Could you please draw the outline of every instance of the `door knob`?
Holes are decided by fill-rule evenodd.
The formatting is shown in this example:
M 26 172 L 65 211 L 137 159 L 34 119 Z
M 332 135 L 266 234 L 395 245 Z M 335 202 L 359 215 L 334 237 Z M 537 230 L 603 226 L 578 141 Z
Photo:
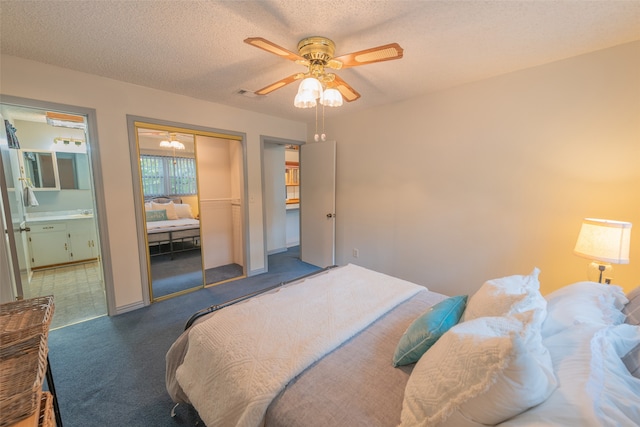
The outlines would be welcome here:
M 334 218 L 335 216 L 335 214 L 331 213 L 329 213 L 325 216 L 328 218 Z

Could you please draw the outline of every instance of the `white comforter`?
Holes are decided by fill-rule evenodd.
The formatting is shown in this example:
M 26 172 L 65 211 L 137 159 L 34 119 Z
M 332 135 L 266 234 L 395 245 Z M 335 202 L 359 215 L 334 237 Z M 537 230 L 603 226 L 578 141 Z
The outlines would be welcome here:
M 178 231 L 188 229 L 198 228 L 200 225 L 199 219 L 182 218 L 175 220 L 169 220 L 153 221 L 147 222 L 147 233 L 153 233 L 169 231 Z
M 176 378 L 207 426 L 259 426 L 269 404 L 288 382 L 310 365 L 360 331 L 394 307 L 425 288 L 406 281 L 352 265 L 348 265 L 305 281 L 224 309 L 206 321 L 193 326 L 189 334 L 189 347 L 183 363 L 177 370 Z

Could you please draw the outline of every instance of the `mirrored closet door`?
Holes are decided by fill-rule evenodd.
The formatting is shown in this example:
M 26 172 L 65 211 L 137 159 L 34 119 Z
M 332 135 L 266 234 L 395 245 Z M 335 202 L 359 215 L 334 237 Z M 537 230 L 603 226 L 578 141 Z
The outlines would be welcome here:
M 243 177 L 242 146 L 240 139 L 229 139 L 187 128 L 134 122 L 142 203 L 144 203 L 144 223 L 151 301 L 159 300 L 195 290 L 206 286 L 244 277 L 244 255 L 242 209 L 241 197 Z
M 193 135 L 141 127 L 137 127 L 137 132 L 141 185 L 144 202 L 145 224 L 152 298 L 157 299 L 176 293 L 204 286 L 200 229 L 196 158 L 195 153 L 195 139 Z

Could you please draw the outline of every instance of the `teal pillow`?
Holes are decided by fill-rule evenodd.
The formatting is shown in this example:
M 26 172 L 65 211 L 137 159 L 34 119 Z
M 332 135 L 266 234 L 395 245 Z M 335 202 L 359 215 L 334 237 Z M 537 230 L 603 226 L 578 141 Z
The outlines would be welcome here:
M 146 213 L 146 221 L 148 222 L 157 221 L 168 220 L 167 214 L 166 210 L 162 209 L 164 210 L 147 210 Z
M 401 338 L 396 349 L 393 359 L 393 366 L 396 367 L 417 362 L 424 353 L 447 331 L 458 323 L 465 309 L 468 295 L 450 297 L 432 306 L 429 310 L 413 321 Z

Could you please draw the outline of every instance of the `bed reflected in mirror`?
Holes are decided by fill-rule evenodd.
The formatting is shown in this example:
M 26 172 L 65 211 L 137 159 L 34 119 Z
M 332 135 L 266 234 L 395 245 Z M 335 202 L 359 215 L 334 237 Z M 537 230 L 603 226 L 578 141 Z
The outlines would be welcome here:
M 201 246 L 200 220 L 194 135 L 160 129 L 136 127 L 139 155 L 139 167 L 144 205 L 146 234 L 151 300 L 157 300 L 199 288 L 204 287 L 203 260 Z

